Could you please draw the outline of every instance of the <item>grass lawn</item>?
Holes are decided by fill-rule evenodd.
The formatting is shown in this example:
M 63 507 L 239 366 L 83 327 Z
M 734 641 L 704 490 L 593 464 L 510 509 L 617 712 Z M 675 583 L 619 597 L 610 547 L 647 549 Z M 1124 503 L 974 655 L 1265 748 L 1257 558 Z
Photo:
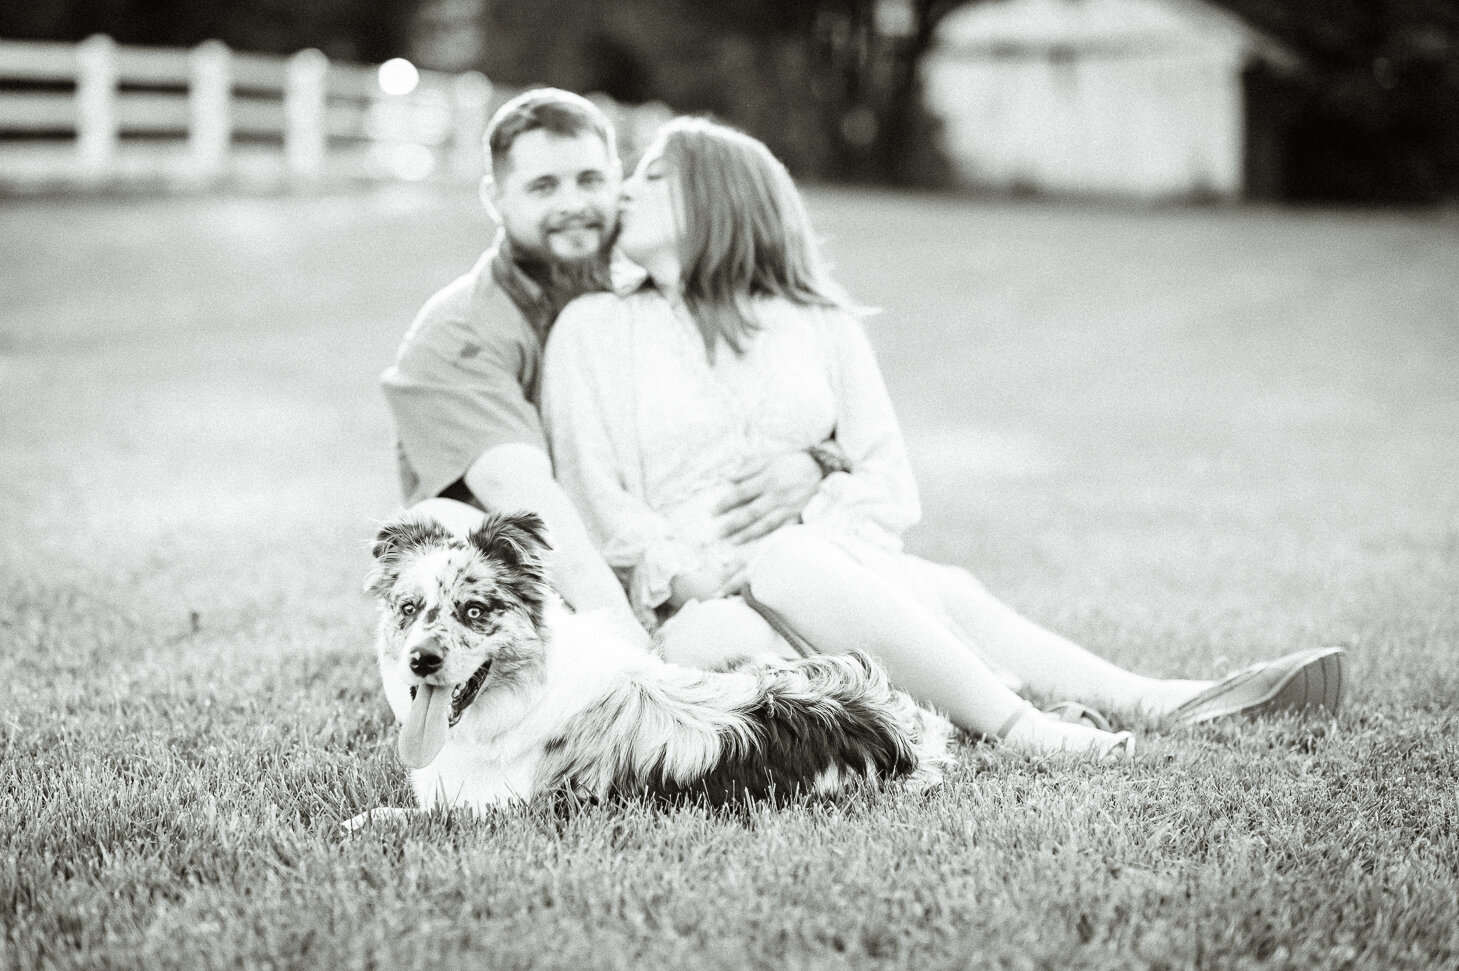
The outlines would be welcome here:
M 1336 720 L 1225 723 L 1182 734 L 1145 733 L 1135 762 L 1118 768 L 1029 761 L 967 743 L 948 785 L 926 799 L 884 795 L 737 817 L 619 805 L 557 816 L 538 807 L 484 819 L 440 817 L 345 838 L 339 820 L 409 798 L 371 654 L 372 609 L 359 590 L 374 524 L 396 508 L 389 421 L 374 382 L 417 306 L 476 257 L 490 230 L 466 194 L 435 198 L 407 190 L 312 199 L 5 200 L 0 227 L 0 968 L 871 967 L 1445 968 L 1459 965 L 1459 225 L 1454 215 L 1063 207 L 820 191 L 810 201 L 842 278 L 883 312 L 870 326 L 922 480 L 926 517 L 909 538 L 914 551 L 966 566 L 1017 607 L 1124 664 L 1154 674 L 1216 675 L 1253 659 L 1328 642 L 1349 646 L 1350 694 Z

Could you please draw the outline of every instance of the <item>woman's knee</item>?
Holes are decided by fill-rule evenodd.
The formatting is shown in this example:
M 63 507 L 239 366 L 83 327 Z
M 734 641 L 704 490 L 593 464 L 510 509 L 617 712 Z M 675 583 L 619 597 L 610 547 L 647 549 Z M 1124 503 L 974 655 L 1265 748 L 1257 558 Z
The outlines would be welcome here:
M 662 657 L 671 663 L 709 670 L 721 670 L 743 658 L 768 655 L 795 656 L 793 651 L 759 614 L 738 598 L 688 602 L 661 630 L 660 645 Z
M 805 526 L 797 525 L 780 529 L 750 565 L 747 580 L 752 596 L 772 608 L 798 599 L 809 578 L 823 572 L 827 564 L 838 558 L 849 559 L 845 553 Z
M 933 575 L 934 586 L 942 596 L 958 598 L 966 602 L 979 603 L 997 602 L 997 600 L 981 581 L 965 568 L 944 564 L 935 564 Z

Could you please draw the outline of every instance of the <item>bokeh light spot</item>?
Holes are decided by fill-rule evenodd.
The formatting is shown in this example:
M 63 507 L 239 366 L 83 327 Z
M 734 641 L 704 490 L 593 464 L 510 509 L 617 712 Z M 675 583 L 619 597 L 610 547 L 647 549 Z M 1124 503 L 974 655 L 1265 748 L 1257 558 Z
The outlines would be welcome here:
M 395 58 L 382 63 L 378 70 L 378 81 L 381 89 L 386 95 L 399 96 L 408 95 L 416 89 L 420 79 L 418 70 L 411 62 L 403 58 Z

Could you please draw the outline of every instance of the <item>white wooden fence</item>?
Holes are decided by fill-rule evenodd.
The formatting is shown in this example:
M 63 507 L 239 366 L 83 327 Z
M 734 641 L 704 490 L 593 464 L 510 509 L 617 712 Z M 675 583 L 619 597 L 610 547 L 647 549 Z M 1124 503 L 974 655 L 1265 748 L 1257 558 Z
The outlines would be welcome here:
M 499 89 L 480 73 L 406 72 L 418 81 L 407 92 L 387 93 L 379 67 L 332 62 L 315 49 L 284 56 L 236 52 L 213 40 L 189 50 L 123 46 L 102 35 L 78 43 L 0 41 L 0 189 L 141 184 L 199 188 L 226 182 L 305 187 L 343 179 L 477 179 L 483 170 L 481 137 L 492 110 L 518 91 Z M 671 112 L 662 104 L 628 107 L 594 95 L 616 126 L 625 159 L 639 152 Z

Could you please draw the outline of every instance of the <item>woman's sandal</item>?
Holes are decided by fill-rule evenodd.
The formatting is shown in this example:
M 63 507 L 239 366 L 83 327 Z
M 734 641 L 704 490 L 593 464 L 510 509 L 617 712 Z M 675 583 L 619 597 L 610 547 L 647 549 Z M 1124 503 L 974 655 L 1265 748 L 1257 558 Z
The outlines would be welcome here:
M 1090 707 L 1075 701 L 1063 701 L 1054 704 L 1043 710 L 1046 715 L 1060 721 L 1079 724 L 1085 724 L 1104 732 L 1114 732 L 1111 723 L 1103 714 Z
M 1101 760 L 1116 762 L 1127 762 L 1133 759 L 1135 753 L 1136 741 L 1135 736 L 1130 731 L 1123 731 L 1114 733 L 1112 738 L 1106 743 L 1098 747 Z
M 1135 736 L 1129 731 L 1110 733 L 1107 729 L 1089 725 L 1106 736 L 1094 739 L 1084 750 L 1061 747 L 1058 751 L 1095 756 L 1098 761 L 1125 762 L 1133 758 L 1135 747 Z M 1016 725 L 1031 713 L 1037 713 L 1052 720 L 1080 723 L 1074 719 L 1066 719 L 1040 712 L 1031 705 L 1023 706 L 1011 716 L 993 733 L 993 738 L 1004 743 Z M 1053 749 L 1038 750 L 1030 746 L 1024 750 L 1039 754 L 1055 754 Z M 1090 708 L 1089 712 L 1105 720 Z M 1073 705 L 1078 703 L 1069 702 L 1064 704 Z

